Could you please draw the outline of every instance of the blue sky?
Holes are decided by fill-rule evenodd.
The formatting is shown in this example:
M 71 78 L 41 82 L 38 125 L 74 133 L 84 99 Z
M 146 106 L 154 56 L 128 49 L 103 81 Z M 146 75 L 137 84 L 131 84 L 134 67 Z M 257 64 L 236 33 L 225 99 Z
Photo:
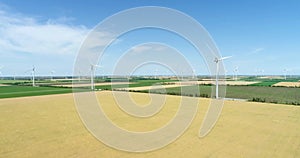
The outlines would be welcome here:
M 299 44 L 300 38 L 300 11 L 299 13 L 300 2 L 296 0 L 281 1 L 279 0 L 228 1 L 216 0 L 196 1 L 162 0 L 129 0 L 131 1 L 117 0 L 60 1 L 46 0 L 42 1 L 34 0 L 23 1 L 17 0 L 2 0 L 0 3 L 0 66 L 4 67 L 0 70 L 3 75 L 29 75 L 26 71 L 30 69 L 32 65 L 36 66 L 38 75 L 50 75 L 50 71 L 55 71 L 55 75 L 70 75 L 73 70 L 73 65 L 76 55 L 81 43 L 92 28 L 107 17 L 125 9 L 142 6 L 161 6 L 176 9 L 189 15 L 202 24 L 211 35 L 218 47 L 222 56 L 232 55 L 234 57 L 224 63 L 229 74 L 233 73 L 234 67 L 239 66 L 239 74 L 254 74 L 258 71 L 262 71 L 266 74 L 283 74 L 283 69 L 288 69 L 290 74 L 300 74 L 300 65 L 298 61 L 300 50 Z M 164 41 L 172 36 L 166 33 L 165 37 L 157 37 L 162 33 L 154 30 L 145 30 L 147 31 L 132 33 L 139 36 L 139 42 Z M 196 58 L 186 53 L 186 57 L 190 59 L 195 68 L 197 73 L 202 74 L 207 73 L 201 61 L 192 60 Z M 182 40 L 178 37 L 173 44 L 177 46 L 183 52 L 193 51 L 183 44 L 177 44 Z M 97 73 L 110 73 L 111 69 L 109 63 L 104 63 L 104 68 Z M 137 44 L 135 39 L 125 36 L 123 41 L 133 44 Z M 110 57 L 116 59 L 119 54 Z M 169 41 L 171 45 L 173 41 Z

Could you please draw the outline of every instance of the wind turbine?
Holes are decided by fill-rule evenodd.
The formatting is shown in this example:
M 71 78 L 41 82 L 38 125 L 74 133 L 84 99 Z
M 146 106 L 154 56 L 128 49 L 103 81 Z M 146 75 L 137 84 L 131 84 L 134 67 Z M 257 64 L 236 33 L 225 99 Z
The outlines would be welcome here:
M 220 98 L 219 97 L 218 94 L 219 96 L 219 82 L 218 84 L 219 80 L 218 82 L 219 78 L 219 63 L 224 60 L 227 59 L 231 58 L 233 56 L 228 56 L 226 57 L 217 58 L 217 56 L 214 60 L 214 61 L 216 64 L 216 99 Z
M 234 80 L 236 81 L 238 77 L 237 76 L 239 75 L 237 75 L 239 67 L 237 65 L 234 70 Z
M 196 71 L 193 67 L 192 72 L 193 70 L 192 79 L 195 79 L 196 76 L 197 78 Z
M 158 71 L 158 69 L 155 69 L 155 77 L 154 75 L 155 79 L 157 79 Z
M 32 85 L 34 88 L 35 84 L 35 66 L 33 64 L 32 73 L 31 71 L 32 75 Z
M 96 67 L 100 67 L 98 68 L 103 67 L 98 65 L 92 64 L 90 65 L 91 73 L 91 90 L 95 90 L 94 80 L 95 70 Z
M 264 71 L 265 73 L 264 69 L 261 69 L 261 77 L 265 76 L 264 75 Z
M 288 70 L 286 69 L 282 70 L 284 71 L 284 77 L 286 81 L 287 79 L 287 74 Z
M 53 70 L 49 73 L 51 73 L 51 81 L 53 81 L 53 74 L 56 72 Z
M 254 71 L 256 79 L 258 78 L 259 70 L 260 69 L 255 69 L 255 73 Z

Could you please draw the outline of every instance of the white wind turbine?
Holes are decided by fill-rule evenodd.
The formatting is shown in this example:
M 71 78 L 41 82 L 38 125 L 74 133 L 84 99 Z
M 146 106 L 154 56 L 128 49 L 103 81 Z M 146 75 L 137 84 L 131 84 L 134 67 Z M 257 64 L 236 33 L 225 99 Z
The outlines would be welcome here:
M 255 77 L 258 78 L 259 70 L 260 69 L 255 69 Z
M 264 71 L 265 73 L 264 69 L 262 69 L 260 70 L 261 74 L 261 77 L 265 76 L 264 75 Z
M 53 76 L 55 72 L 53 69 L 51 72 L 50 70 L 51 76 L 51 81 L 53 81 Z
M 216 99 L 220 98 L 219 97 L 218 94 L 219 96 L 219 80 L 218 82 L 219 78 L 219 63 L 224 60 L 227 59 L 231 58 L 233 56 L 226 56 L 228 57 L 217 58 L 217 56 L 214 60 L 214 61 L 216 64 Z
M 95 72 L 96 67 L 102 68 L 100 67 L 103 67 L 98 65 L 92 64 L 90 65 L 91 73 L 91 90 L 95 90 L 94 80 Z
M 238 77 L 238 71 L 239 67 L 237 65 L 234 70 L 234 80 L 236 81 Z
M 35 86 L 35 66 L 33 64 L 32 72 L 31 70 L 32 76 L 32 86 Z
M 155 74 L 154 78 L 157 79 L 158 71 L 157 67 L 155 70 L 155 73 L 154 76 Z
M 196 72 L 196 71 L 193 67 L 192 72 L 193 70 L 192 79 L 195 79 L 197 77 Z
M 35 66 L 33 65 L 32 69 L 30 69 L 24 72 L 26 73 L 30 72 L 31 74 L 32 85 L 34 88 L 35 84 Z
M 286 69 L 282 70 L 284 71 L 284 79 L 287 80 L 287 74 L 288 70 Z

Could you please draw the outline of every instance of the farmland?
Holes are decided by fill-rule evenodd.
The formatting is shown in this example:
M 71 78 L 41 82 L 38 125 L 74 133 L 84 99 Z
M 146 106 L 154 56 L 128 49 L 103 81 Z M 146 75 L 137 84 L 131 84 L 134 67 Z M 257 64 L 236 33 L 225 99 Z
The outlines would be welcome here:
M 298 79 L 288 80 L 290 82 L 282 82 L 282 80 L 272 80 L 266 79 L 262 80 L 246 79 L 248 81 L 226 81 L 230 84 L 226 86 L 226 98 L 245 99 L 249 101 L 253 101 L 275 103 L 283 104 L 300 105 L 300 88 L 278 86 L 277 88 L 275 84 L 286 83 L 298 84 Z M 123 90 L 147 93 L 149 89 L 157 87 L 160 94 L 162 86 L 165 88 L 167 94 L 178 95 L 194 95 L 192 94 L 180 94 L 181 86 L 185 86 L 187 90 L 196 84 L 200 84 L 198 86 L 200 90 L 200 97 L 211 97 L 211 94 L 213 86 L 212 84 L 207 84 L 201 85 L 204 83 L 214 83 L 211 81 L 199 81 L 179 82 L 175 80 L 163 79 L 146 79 L 137 78 L 129 80 L 131 82 L 119 81 L 118 80 L 111 82 L 111 79 L 99 80 L 95 85 L 98 90 Z M 42 80 L 37 83 L 41 86 L 34 87 L 30 86 L 30 82 L 25 80 L 14 81 L 12 80 L 0 80 L 6 86 L 0 86 L 0 98 L 8 98 L 17 97 L 32 96 L 54 94 L 72 93 L 72 85 L 71 80 L 53 81 Z M 79 89 L 85 91 L 89 90 L 90 84 L 86 83 L 87 84 L 75 85 L 83 88 Z M 155 93 L 155 89 L 151 91 Z M 160 84 L 161 86 L 155 86 Z
M 0 140 L 0 157 L 12 158 L 25 157 L 122 157 L 126 158 L 153 157 L 232 157 L 251 157 L 300 157 L 300 152 L 299 148 L 300 144 L 300 108 L 295 106 L 288 106 L 276 104 L 269 104 L 232 101 L 226 101 L 220 118 L 215 127 L 209 135 L 200 139 L 197 137 L 200 126 L 209 103 L 210 99 L 201 98 L 197 114 L 192 123 L 185 133 L 174 142 L 166 147 L 156 151 L 144 153 L 131 153 L 119 151 L 108 147 L 93 137 L 87 130 L 82 123 L 75 109 L 73 98 L 71 94 L 62 94 L 58 95 L 38 96 L 33 97 L 1 99 L 0 104 L 0 121 L 1 125 Z M 164 108 L 156 115 L 150 119 L 142 119 L 134 118 L 123 113 L 113 101 L 113 97 L 109 91 L 96 92 L 98 99 L 103 103 L 101 105 L 108 117 L 120 127 L 133 131 L 147 131 L 155 129 L 165 124 L 168 120 L 172 118 L 176 111 L 180 97 L 176 96 L 168 96 Z M 139 93 L 131 93 L 136 102 L 145 103 L 149 101 L 147 94 Z
M 130 1 L 119 0 L 113 1 L 96 0 L 86 1 L 53 1 L 47 0 L 37 1 L 3 0 L 0 3 L 0 158 L 300 158 L 300 71 L 299 56 L 300 26 L 299 15 L 300 1 L 265 1 L 261 0 L 247 1 L 164 1 L 160 0 L 140 1 L 136 0 Z
M 46 87 L 41 87 L 23 86 L 17 86 L 11 85 L 13 86 L 0 86 L 0 98 L 10 98 L 17 97 L 32 96 L 45 95 L 54 94 L 71 93 L 72 91 L 72 89 L 68 88 L 64 88 Z
M 296 104 L 300 103 L 300 88 L 275 87 L 253 86 L 226 86 L 226 97 L 229 98 L 246 99 L 250 101 L 255 101 L 254 98 L 260 98 L 264 100 L 264 102 L 278 103 L 285 104 L 291 104 L 295 103 Z M 212 86 L 199 85 L 200 92 L 200 96 L 202 93 L 202 95 L 207 97 L 211 97 Z M 180 87 L 175 87 L 177 88 L 167 88 L 166 91 L 169 94 L 177 95 L 181 95 L 181 89 Z M 183 95 L 191 95 L 189 94 L 182 94 Z M 191 86 L 190 86 L 191 89 L 193 87 Z M 189 88 L 190 87 L 185 87 L 185 88 Z M 155 93 L 155 89 L 153 92 Z M 143 92 L 147 92 L 149 91 L 145 91 Z

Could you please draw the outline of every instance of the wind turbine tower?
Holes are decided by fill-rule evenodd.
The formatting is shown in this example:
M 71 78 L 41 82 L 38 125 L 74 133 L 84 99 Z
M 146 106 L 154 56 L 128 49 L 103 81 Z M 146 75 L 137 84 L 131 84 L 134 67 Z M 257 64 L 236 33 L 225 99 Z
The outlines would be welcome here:
M 234 70 L 234 80 L 237 81 L 238 75 L 238 66 L 236 66 Z
M 34 88 L 35 84 L 35 66 L 33 66 L 32 70 L 31 74 L 32 72 L 32 85 Z
M 226 57 L 218 58 L 216 57 L 214 61 L 216 64 L 216 99 L 220 98 L 219 97 L 219 63 L 226 59 L 228 59 L 232 57 L 233 56 L 228 56 Z
M 95 86 L 94 81 L 95 71 L 96 67 L 100 67 L 99 68 L 102 66 L 92 64 L 90 65 L 91 73 L 91 90 L 95 90 Z
M 284 69 L 284 79 L 287 80 L 287 74 L 288 70 L 286 69 Z

